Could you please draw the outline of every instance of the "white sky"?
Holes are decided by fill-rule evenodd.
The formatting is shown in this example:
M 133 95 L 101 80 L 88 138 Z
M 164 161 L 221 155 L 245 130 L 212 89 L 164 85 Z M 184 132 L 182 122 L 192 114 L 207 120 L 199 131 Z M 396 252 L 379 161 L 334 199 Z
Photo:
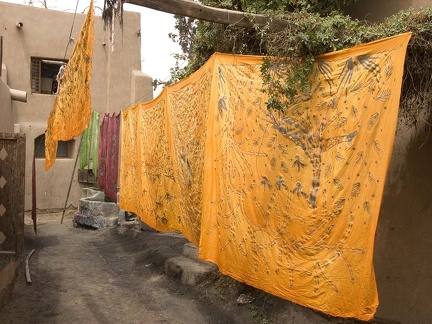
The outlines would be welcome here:
M 175 61 L 172 55 L 174 53 L 181 53 L 181 48 L 168 37 L 169 32 L 175 32 L 174 26 L 175 20 L 173 15 L 146 8 L 139 6 L 128 4 L 124 4 L 124 11 L 133 11 L 141 13 L 141 38 L 142 44 L 152 44 L 150 48 L 141 47 L 141 68 L 143 72 L 155 79 L 166 81 L 170 78 L 170 68 L 175 66 Z M 56 0 L 45 0 L 49 9 L 71 12 L 75 12 L 76 1 Z M 31 1 L 35 7 L 42 7 L 41 0 L 0 0 L 0 2 L 7 2 L 28 5 Z M 78 0 L 78 6 L 77 13 L 86 13 L 91 0 Z M 100 15 L 104 4 L 104 0 L 94 0 L 95 13 Z M 160 85 L 154 94 L 155 98 L 161 91 L 161 86 Z

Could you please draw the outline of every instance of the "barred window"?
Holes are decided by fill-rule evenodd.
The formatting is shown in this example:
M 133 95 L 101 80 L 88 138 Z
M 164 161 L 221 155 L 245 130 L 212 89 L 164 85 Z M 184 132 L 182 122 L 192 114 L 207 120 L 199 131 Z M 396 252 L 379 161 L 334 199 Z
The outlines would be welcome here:
M 48 59 L 32 57 L 31 60 L 31 87 L 32 93 L 51 94 L 56 94 L 57 90 L 57 75 L 61 66 L 67 62 L 67 60 L 62 60 Z

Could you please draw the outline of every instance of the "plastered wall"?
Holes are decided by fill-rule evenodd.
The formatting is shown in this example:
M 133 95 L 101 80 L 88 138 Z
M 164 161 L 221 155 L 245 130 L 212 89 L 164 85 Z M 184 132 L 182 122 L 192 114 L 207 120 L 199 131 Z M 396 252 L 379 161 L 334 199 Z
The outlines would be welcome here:
M 34 149 L 34 139 L 45 132 L 47 120 L 54 101 L 54 95 L 31 93 L 30 57 L 57 59 L 69 58 L 75 43 L 68 43 L 72 26 L 72 39 L 77 40 L 86 14 L 77 14 L 74 21 L 74 14 L 21 5 L 0 2 L 0 34 L 3 38 L 3 63 L 7 69 L 7 85 L 12 88 L 28 92 L 27 103 L 12 101 L 12 120 L 1 120 L 0 125 L 13 129 L 13 124 L 19 124 L 20 132 L 26 134 L 27 141 L 26 150 L 26 173 L 25 210 L 31 209 L 31 184 L 32 160 Z M 140 13 L 124 12 L 123 30 L 117 22 L 113 47 L 111 43 L 109 31 L 105 29 L 101 16 L 95 16 L 95 35 L 91 92 L 93 110 L 103 113 L 119 112 L 131 105 L 131 98 L 152 98 L 151 78 L 141 72 L 141 62 Z M 79 139 L 76 139 L 68 158 L 57 159 L 56 164 L 46 173 L 44 169 L 44 159 L 36 159 L 37 201 L 37 208 L 43 210 L 63 208 L 66 201 L 69 184 L 72 176 Z M 78 171 L 75 173 L 67 205 L 78 206 L 79 199 L 86 195 L 83 191 L 84 185 L 80 185 L 77 180 Z M 22 22 L 22 28 L 17 28 L 17 22 Z M 9 108 L 2 106 L 2 111 Z

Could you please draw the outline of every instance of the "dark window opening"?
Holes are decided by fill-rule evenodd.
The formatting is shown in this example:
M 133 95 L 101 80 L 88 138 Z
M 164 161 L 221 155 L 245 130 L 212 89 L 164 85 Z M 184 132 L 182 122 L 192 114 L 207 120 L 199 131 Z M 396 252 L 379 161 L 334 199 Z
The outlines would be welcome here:
M 56 157 L 59 158 L 69 158 L 71 155 L 72 149 L 72 145 L 73 145 L 75 141 L 73 140 L 69 140 L 71 141 L 59 141 L 58 144 L 57 153 Z M 45 134 L 43 134 L 34 139 L 35 156 L 37 158 L 45 158 Z
M 68 62 L 64 60 L 54 60 L 38 58 L 31 58 L 31 85 L 32 93 L 51 94 L 56 94 L 58 85 L 57 80 L 57 76 L 60 69 L 63 64 Z

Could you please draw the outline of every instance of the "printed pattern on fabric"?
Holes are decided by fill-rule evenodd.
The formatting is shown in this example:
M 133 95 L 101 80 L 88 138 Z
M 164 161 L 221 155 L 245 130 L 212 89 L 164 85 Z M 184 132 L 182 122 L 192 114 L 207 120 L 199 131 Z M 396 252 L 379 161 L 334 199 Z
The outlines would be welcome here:
M 202 204 L 202 187 L 204 171 L 204 157 L 205 127 L 210 99 L 213 74 L 213 66 L 208 64 L 179 86 L 174 85 L 165 89 L 163 93 L 153 101 L 147 104 L 139 104 L 123 112 L 122 125 L 122 132 L 120 178 L 120 208 L 136 213 L 149 225 L 161 231 L 180 231 L 191 241 L 198 244 L 200 235 Z
M 92 60 L 94 37 L 94 18 L 93 1 L 91 1 L 89 9 L 78 39 L 75 45 L 67 65 L 61 78 L 58 92 L 47 122 L 47 128 L 45 136 L 45 169 L 49 170 L 56 160 L 58 141 L 67 141 L 81 134 L 89 125 L 91 114 L 91 103 L 90 84 L 92 68 Z
M 179 206 L 178 202 L 179 192 L 176 190 L 172 156 L 170 152 L 169 137 L 167 130 L 166 107 L 166 97 L 158 97 L 151 106 L 139 104 L 123 113 L 122 124 L 122 135 L 120 177 L 120 208 L 133 212 L 145 218 L 147 224 L 161 231 L 178 231 L 178 221 L 175 216 L 179 214 Z
M 378 304 L 378 299 L 372 260 L 375 230 L 395 134 L 405 55 L 410 33 L 317 57 L 311 83 L 311 93 L 300 95 L 296 103 L 282 112 L 269 111 L 266 106 L 267 99 L 262 90 L 261 57 L 215 54 L 196 74 L 177 84 L 167 88 L 155 101 L 126 110 L 122 119 L 122 155 L 120 175 L 120 207 L 137 213 L 143 221 L 160 231 L 179 230 L 193 242 L 199 244 L 200 257 L 218 265 L 221 272 L 264 291 L 334 316 L 351 317 L 367 320 L 373 317 Z M 183 95 L 179 90 L 203 81 L 194 94 L 186 90 Z M 200 80 L 205 71 L 212 71 L 212 78 Z M 182 217 L 187 212 L 193 218 Z M 191 233 L 188 229 L 198 227 Z
M 172 87 L 167 93 L 168 100 L 169 117 L 172 140 L 172 152 L 174 164 L 174 175 L 178 189 L 180 211 L 177 216 L 178 222 L 178 230 L 182 232 L 184 236 L 193 242 L 198 243 L 200 235 L 201 225 L 202 201 L 202 187 L 204 172 L 204 155 L 207 117 L 210 100 L 211 91 L 207 91 L 211 86 L 213 74 L 211 69 L 206 68 L 202 72 L 201 77 L 191 84 L 179 87 Z

